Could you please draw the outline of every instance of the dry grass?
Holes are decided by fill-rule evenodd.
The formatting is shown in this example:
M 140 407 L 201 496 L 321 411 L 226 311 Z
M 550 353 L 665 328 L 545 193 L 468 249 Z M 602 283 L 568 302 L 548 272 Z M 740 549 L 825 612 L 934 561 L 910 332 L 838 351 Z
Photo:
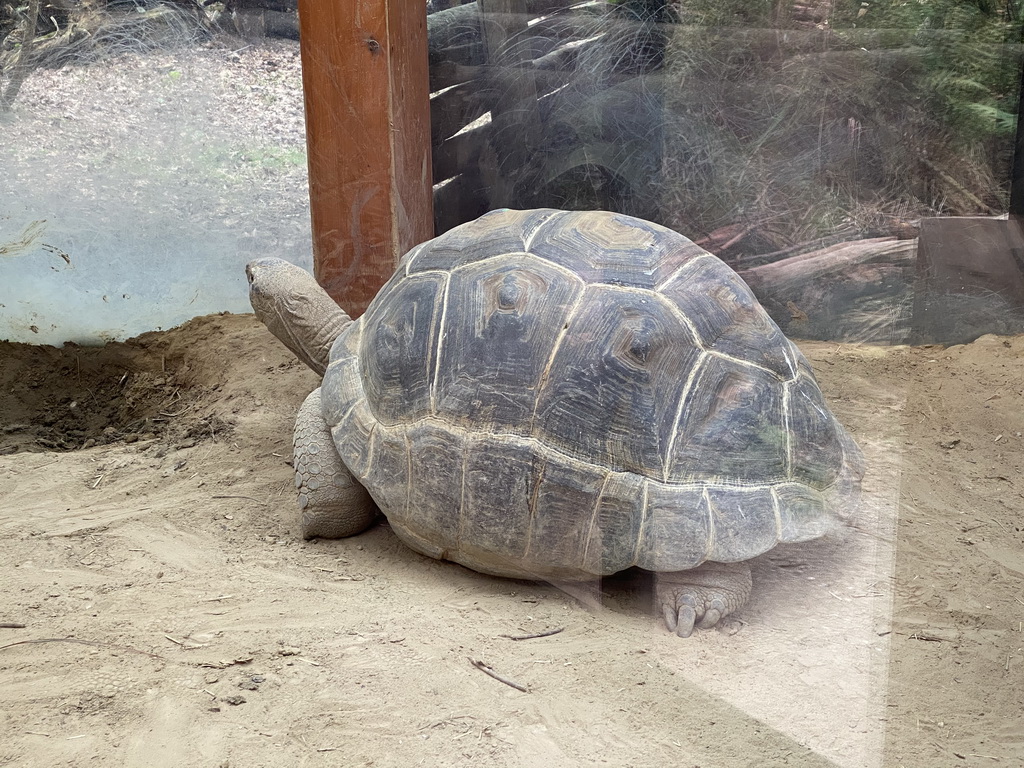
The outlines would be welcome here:
M 838 233 L 857 238 L 891 234 L 922 216 L 990 214 L 1006 211 L 1013 134 L 992 123 L 991 130 L 968 130 L 962 116 L 951 113 L 936 80 L 948 76 L 935 68 L 943 46 L 965 45 L 959 31 L 895 35 L 884 30 L 852 29 L 836 32 L 826 26 L 783 19 L 740 19 L 741 2 L 724 9 L 691 1 L 684 23 L 656 23 L 621 13 L 618 6 L 544 19 L 543 28 L 563 42 L 540 38 L 541 23 L 506 44 L 520 54 L 531 46 L 539 55 L 528 72 L 542 95 L 533 125 L 517 124 L 515 110 L 508 110 L 492 133 L 501 173 L 516 191 L 505 204 L 517 206 L 607 207 L 656 220 L 700 238 L 737 225 L 747 232 L 733 244 L 735 255 L 770 252 Z M 1015 54 L 996 42 L 981 41 L 977 51 L 1012 68 Z M 518 70 L 493 68 L 488 88 L 508 93 Z M 529 144 L 533 160 L 524 167 L 517 151 L 503 167 L 501 146 Z M 985 105 L 964 103 L 978 113 Z
M 11 107 L 25 77 L 35 69 L 85 64 L 114 59 L 126 53 L 141 53 L 154 50 L 193 47 L 208 37 L 215 24 L 215 17 L 198 5 L 175 3 L 157 3 L 145 8 L 140 6 L 129 9 L 88 2 L 71 5 L 64 15 L 55 14 L 53 8 L 42 8 L 37 0 L 24 9 L 20 19 L 13 14 L 0 20 L 0 85 L 4 86 L 1 107 L 7 110 Z

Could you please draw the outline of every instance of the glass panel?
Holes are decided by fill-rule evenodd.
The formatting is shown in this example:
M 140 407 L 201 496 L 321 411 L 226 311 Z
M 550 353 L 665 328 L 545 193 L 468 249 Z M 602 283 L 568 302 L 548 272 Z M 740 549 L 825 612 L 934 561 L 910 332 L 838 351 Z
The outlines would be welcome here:
M 298 44 L 280 43 L 254 48 L 239 40 L 229 46 L 214 43 L 186 8 L 156 5 L 148 9 L 132 7 L 109 12 L 70 9 L 40 21 L 39 39 L 30 53 L 32 66 L 4 119 L 0 182 L 0 338 L 36 343 L 94 343 L 173 326 L 195 316 L 217 311 L 249 312 L 243 265 L 253 257 L 270 254 L 310 266 L 309 212 Z M 23 29 L 15 27 L 6 41 L 12 49 L 5 62 L 19 61 L 14 43 Z
M 1015 6 L 941 0 L 909 3 L 663 2 L 656 0 L 568 3 L 555 0 L 479 1 L 430 14 L 437 226 L 440 232 L 494 207 L 603 208 L 646 218 L 681 232 L 738 269 L 782 328 L 794 337 L 887 343 L 967 341 L 986 333 L 1024 330 L 1024 286 L 1018 262 L 1023 242 L 1016 225 L 987 220 L 1007 213 L 1019 86 L 1020 19 Z M 936 217 L 975 217 L 966 221 L 936 221 Z
M 1024 745 L 1002 712 L 1019 706 L 1020 697 L 984 681 L 1009 674 L 1017 660 L 1022 598 L 1015 493 L 1006 483 L 1021 460 L 1021 337 L 995 337 L 1024 331 L 1024 238 L 1010 202 L 1024 200 L 1024 187 L 1013 173 L 1021 62 L 1021 7 L 1014 2 L 779 2 L 480 0 L 430 9 L 435 220 L 442 233 L 495 207 L 601 209 L 642 217 L 681 233 L 737 271 L 775 322 L 800 345 L 829 406 L 863 451 L 865 476 L 839 484 L 831 501 L 812 497 L 810 474 L 774 493 L 786 534 L 809 542 L 780 545 L 753 560 L 754 598 L 711 650 L 693 641 L 645 646 L 647 663 L 679 681 L 678 699 L 664 708 L 634 691 L 620 690 L 625 708 L 647 706 L 667 718 L 636 725 L 637 763 L 687 761 L 698 743 L 711 764 L 747 762 L 728 752 L 761 723 L 771 727 L 773 743 L 752 762 L 775 765 L 796 755 L 806 765 L 929 765 L 949 761 L 1016 759 Z M 813 378 L 789 388 L 778 406 L 762 380 L 698 360 L 676 368 L 684 388 L 673 446 L 681 474 L 717 469 L 725 491 L 648 483 L 648 511 L 637 525 L 646 567 L 702 556 L 709 541 L 723 560 L 732 546 L 760 546 L 769 514 L 761 492 L 778 463 L 767 448 L 752 460 L 753 448 L 780 440 L 825 472 L 843 442 L 827 431 Z M 752 329 L 742 296 L 724 276 L 680 266 L 695 255 L 680 245 L 672 262 L 685 277 L 662 287 L 702 337 L 720 327 Z M 588 398 L 609 397 L 613 376 L 594 374 L 590 389 L 575 382 L 603 365 L 581 351 L 606 330 L 600 321 L 573 306 L 552 376 Z M 521 249 L 556 260 L 576 248 L 600 261 L 621 237 L 555 241 L 546 222 Z M 818 537 L 821 508 L 861 494 L 845 537 Z M 624 348 L 656 362 L 659 325 L 645 320 L 621 332 Z M 604 594 L 643 613 L 631 577 L 604 581 Z M 728 729 L 721 739 L 690 731 L 697 710 Z M 629 514 L 620 512 L 593 525 L 606 545 Z M 689 434 L 689 422 L 723 426 L 705 446 Z M 656 733 L 683 733 L 656 759 Z M 636 426 L 645 435 L 661 423 L 654 407 Z M 618 411 L 605 400 L 597 425 L 613 424 Z M 579 427 L 579 447 L 594 435 L 610 446 L 613 438 Z M 606 317 L 624 310 L 627 300 L 608 300 Z M 723 305 L 737 313 L 731 326 L 715 313 Z M 691 334 L 676 332 L 679 347 L 692 349 Z M 765 355 L 771 334 L 753 333 Z M 642 275 L 650 247 L 632 263 Z M 755 430 L 745 420 L 755 412 L 763 423 Z M 979 655 L 997 665 L 985 673 Z M 644 402 L 632 394 L 622 408 Z
M 294 347 L 344 328 L 326 376 L 308 369 L 249 313 L 243 264 L 266 255 L 310 266 L 310 242 L 297 40 L 262 40 L 267 31 L 297 35 L 292 0 L 179 3 L 25 0 L 0 6 L 0 133 L 0 765 L 823 766 L 1021 765 L 1024 648 L 1022 278 L 1024 191 L 1013 171 L 1020 82 L 1020 4 L 966 0 L 651 1 L 480 0 L 427 2 L 437 239 L 415 247 L 362 319 L 285 324 Z M 387 36 L 363 28 L 338 30 L 365 65 L 387 66 Z M 348 529 L 379 520 L 357 539 L 304 540 L 321 522 Z M 171 329 L 94 346 L 10 342 L 105 342 L 204 315 Z M 328 16 L 346 0 L 310 1 Z M 423 0 L 390 7 L 421 15 Z

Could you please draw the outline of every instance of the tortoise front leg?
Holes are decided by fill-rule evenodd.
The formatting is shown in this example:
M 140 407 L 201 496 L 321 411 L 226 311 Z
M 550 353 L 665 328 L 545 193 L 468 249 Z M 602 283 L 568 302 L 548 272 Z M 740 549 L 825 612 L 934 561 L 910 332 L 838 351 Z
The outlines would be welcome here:
M 340 459 L 321 409 L 321 392 L 318 387 L 306 398 L 297 415 L 293 440 L 295 479 L 301 515 L 300 528 L 304 538 L 340 538 L 360 533 L 372 524 L 377 514 L 377 508 L 365 488 L 359 483 Z
M 745 562 L 727 564 L 723 563 L 707 562 L 692 570 L 656 574 L 655 603 L 669 630 L 684 638 L 690 636 L 695 626 L 702 629 L 714 626 L 720 619 L 741 607 L 749 598 L 752 588 L 751 566 Z

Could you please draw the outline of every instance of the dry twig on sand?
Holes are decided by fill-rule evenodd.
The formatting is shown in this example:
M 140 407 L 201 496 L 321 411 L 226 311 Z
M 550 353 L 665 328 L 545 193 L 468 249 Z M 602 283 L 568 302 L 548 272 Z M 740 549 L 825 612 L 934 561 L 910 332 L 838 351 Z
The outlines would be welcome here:
M 484 662 L 467 657 L 473 666 L 479 669 L 491 677 L 511 687 L 523 692 L 530 692 L 527 687 L 513 681 L 497 673 L 489 665 Z
M 516 636 L 504 634 L 498 636 L 515 641 L 519 641 L 546 637 L 555 635 L 564 631 L 564 627 L 558 628 L 541 632 L 532 634 L 520 635 Z

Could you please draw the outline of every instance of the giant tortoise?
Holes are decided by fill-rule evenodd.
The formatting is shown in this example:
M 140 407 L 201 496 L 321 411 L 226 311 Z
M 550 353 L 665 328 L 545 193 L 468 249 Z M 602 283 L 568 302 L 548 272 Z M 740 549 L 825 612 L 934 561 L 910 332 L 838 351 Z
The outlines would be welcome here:
M 860 451 L 826 405 L 808 361 L 772 321 L 737 274 L 682 235 L 653 223 L 616 213 L 497 210 L 411 249 L 360 319 L 352 321 L 303 270 L 279 259 L 259 259 L 247 265 L 251 302 L 260 320 L 324 379 L 299 410 L 294 436 L 294 466 L 304 536 L 340 537 L 359 533 L 382 511 L 397 535 L 414 550 L 489 574 L 526 579 L 583 580 L 637 567 L 656 573 L 656 607 L 679 636 L 713 625 L 747 601 L 751 588 L 749 561 L 778 545 L 820 537 L 855 512 L 863 468 Z

